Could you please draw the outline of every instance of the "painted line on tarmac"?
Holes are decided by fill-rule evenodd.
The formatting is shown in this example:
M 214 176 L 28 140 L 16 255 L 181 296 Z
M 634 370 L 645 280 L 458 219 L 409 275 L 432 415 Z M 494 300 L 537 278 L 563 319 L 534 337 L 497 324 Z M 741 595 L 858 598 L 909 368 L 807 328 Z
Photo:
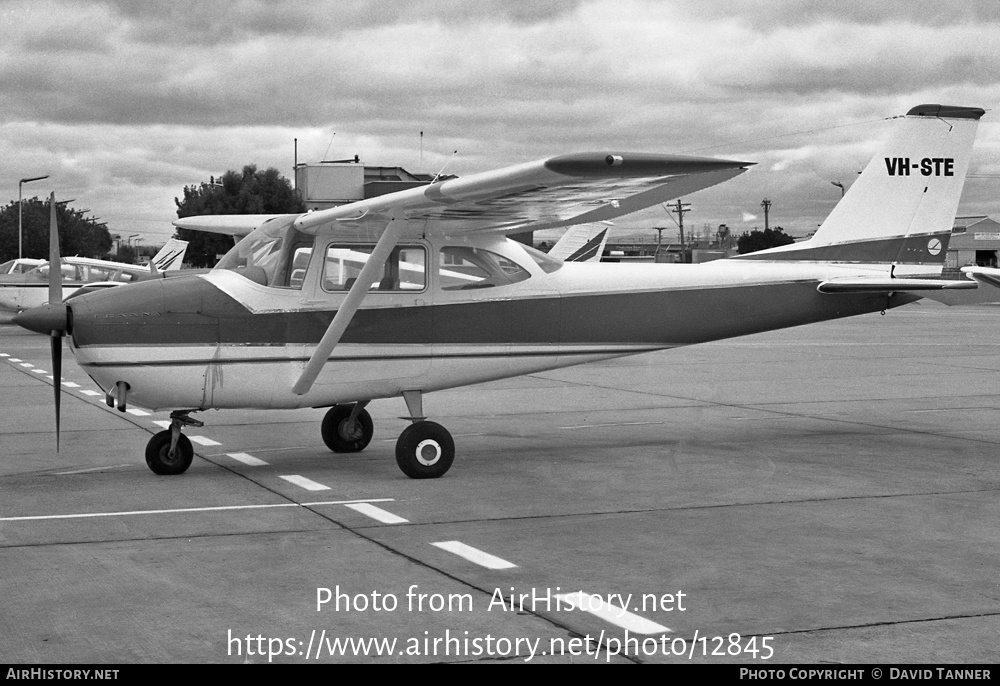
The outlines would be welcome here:
M 557 428 L 563 430 L 568 430 L 590 428 L 596 428 L 622 426 L 656 425 L 665 424 L 665 421 L 642 421 L 638 422 L 627 422 L 609 423 L 589 424 L 585 425 L 563 426 Z
M 410 523 L 408 520 L 371 504 L 367 503 L 357 503 L 355 504 L 348 504 L 345 506 L 385 524 L 391 524 Z
M 582 610 L 611 623 L 635 633 L 647 634 L 672 633 L 671 629 L 607 602 L 600 595 L 593 595 L 580 591 L 575 593 L 557 595 L 556 598 L 563 602 L 571 605 L 577 609 Z
M 254 505 L 215 506 L 203 507 L 107 512 L 68 514 L 6 517 L 0 518 L 1 522 L 52 520 L 94 518 L 148 515 L 177 514 L 185 514 L 203 512 L 213 512 L 296 507 L 303 508 L 332 505 L 337 505 L 341 506 L 356 503 L 379 502 L 389 502 L 395 500 L 389 497 L 380 499 L 370 499 L 310 502 L 304 503 L 282 503 Z
M 221 445 L 221 443 L 209 438 L 199 435 L 189 435 L 188 437 L 191 441 L 207 447 Z
M 452 553 L 474 563 L 489 569 L 498 570 L 516 568 L 517 565 L 498 557 L 458 541 L 445 541 L 431 543 L 431 545 Z
M 310 491 L 315 491 L 330 490 L 330 487 L 327 486 L 299 475 L 280 475 L 280 478 L 300 487 Z
M 227 456 L 244 464 L 250 466 L 267 466 L 269 463 L 246 453 L 226 453 Z
M 57 472 L 52 473 L 55 475 L 73 475 L 101 471 L 105 471 L 113 469 L 128 468 L 136 466 L 132 464 L 120 464 L 118 465 L 98 467 Z

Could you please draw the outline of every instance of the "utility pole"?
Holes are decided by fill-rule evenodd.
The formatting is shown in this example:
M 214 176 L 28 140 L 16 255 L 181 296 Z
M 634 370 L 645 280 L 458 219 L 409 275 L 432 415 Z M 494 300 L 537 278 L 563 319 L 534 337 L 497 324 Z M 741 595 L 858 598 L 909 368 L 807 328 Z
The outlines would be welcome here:
M 769 209 L 772 203 L 769 199 L 765 198 L 760 205 L 763 207 L 765 216 L 765 231 L 769 230 Z
M 687 263 L 687 253 L 685 245 L 683 218 L 684 213 L 690 211 L 691 205 L 688 203 L 683 203 L 681 199 L 678 199 L 673 207 L 669 210 L 678 214 L 678 224 L 680 233 L 681 253 L 681 259 L 682 263 Z
M 23 257 L 23 238 L 22 215 L 22 188 L 23 184 L 41 180 L 49 178 L 49 175 L 43 175 L 34 177 L 21 179 L 19 182 L 18 215 L 18 234 L 19 238 L 18 245 L 18 257 L 19 259 Z

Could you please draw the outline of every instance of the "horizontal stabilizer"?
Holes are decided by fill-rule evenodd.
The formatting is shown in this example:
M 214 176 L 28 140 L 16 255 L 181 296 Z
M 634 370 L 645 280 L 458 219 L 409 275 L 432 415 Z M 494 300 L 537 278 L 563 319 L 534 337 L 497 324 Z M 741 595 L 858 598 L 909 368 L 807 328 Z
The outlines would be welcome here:
M 976 282 L 969 280 L 906 279 L 886 278 L 852 278 L 848 279 L 834 279 L 821 282 L 817 288 L 819 292 L 828 294 L 837 293 L 878 293 L 974 289 L 979 286 Z
M 1000 288 L 1000 269 L 983 267 L 963 267 L 962 271 L 982 283 L 998 288 Z

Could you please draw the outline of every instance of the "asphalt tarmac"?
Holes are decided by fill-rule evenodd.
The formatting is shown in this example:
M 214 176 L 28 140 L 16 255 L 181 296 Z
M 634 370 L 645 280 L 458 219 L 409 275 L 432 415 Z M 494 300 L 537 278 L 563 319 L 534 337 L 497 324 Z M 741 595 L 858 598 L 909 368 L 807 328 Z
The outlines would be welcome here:
M 186 475 L 160 478 L 145 467 L 143 449 L 168 414 L 114 411 L 66 352 L 60 451 L 56 452 L 48 340 L 0 321 L 0 644 L 5 662 L 24 664 L 497 662 L 818 664 L 995 663 L 1000 653 L 1000 307 L 949 307 L 925 301 L 899 310 L 429 394 L 424 411 L 452 432 L 458 450 L 455 465 L 442 480 L 414 481 L 401 474 L 392 455 L 406 409 L 401 399 L 374 401 L 375 439 L 361 455 L 334 455 L 318 434 L 323 411 L 210 411 L 196 415 L 206 427 L 187 430 L 198 455 Z

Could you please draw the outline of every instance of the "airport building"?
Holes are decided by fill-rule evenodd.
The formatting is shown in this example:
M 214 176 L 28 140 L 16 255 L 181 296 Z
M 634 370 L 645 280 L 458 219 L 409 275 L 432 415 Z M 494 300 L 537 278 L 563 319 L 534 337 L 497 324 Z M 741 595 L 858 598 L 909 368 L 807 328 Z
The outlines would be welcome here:
M 356 155 L 352 160 L 333 161 L 316 164 L 297 164 L 295 170 L 295 186 L 309 210 L 321 210 L 410 188 L 427 185 L 434 179 L 430 174 L 413 174 L 400 167 L 367 166 L 361 163 Z
M 1000 224 L 985 215 L 956 217 L 946 257 L 945 270 L 956 271 L 966 266 L 998 267 L 998 256 L 1000 256 Z

